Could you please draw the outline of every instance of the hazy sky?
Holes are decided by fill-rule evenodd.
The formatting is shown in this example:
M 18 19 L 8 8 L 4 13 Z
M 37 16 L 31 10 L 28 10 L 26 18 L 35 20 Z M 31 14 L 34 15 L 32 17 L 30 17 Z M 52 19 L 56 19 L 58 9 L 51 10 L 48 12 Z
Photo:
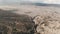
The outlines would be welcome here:
M 54 4 L 60 4 L 60 0 L 0 0 L 0 3 L 11 3 L 22 2 L 36 2 L 43 3 Z
M 37 2 L 48 3 L 59 4 L 60 4 L 60 0 L 29 0 L 29 1 L 33 2 Z M 24 0 L 26 1 L 28 0 L 26 0 Z

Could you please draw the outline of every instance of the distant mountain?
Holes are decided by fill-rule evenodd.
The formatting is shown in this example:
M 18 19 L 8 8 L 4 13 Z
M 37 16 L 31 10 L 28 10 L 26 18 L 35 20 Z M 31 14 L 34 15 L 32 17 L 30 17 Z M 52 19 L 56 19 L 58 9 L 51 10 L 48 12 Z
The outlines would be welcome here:
M 18 0 L 20 1 L 16 0 L 0 0 L 0 5 L 31 5 L 42 6 L 51 6 L 60 7 L 60 4 L 49 4 L 43 3 L 39 3 L 27 1 Z
M 53 6 L 60 7 L 60 4 L 51 4 L 39 3 L 33 3 L 34 5 L 41 6 Z
M 49 6 L 60 7 L 60 4 L 52 4 L 40 3 L 31 3 L 25 2 L 27 3 L 20 3 L 23 5 L 31 5 L 42 6 Z

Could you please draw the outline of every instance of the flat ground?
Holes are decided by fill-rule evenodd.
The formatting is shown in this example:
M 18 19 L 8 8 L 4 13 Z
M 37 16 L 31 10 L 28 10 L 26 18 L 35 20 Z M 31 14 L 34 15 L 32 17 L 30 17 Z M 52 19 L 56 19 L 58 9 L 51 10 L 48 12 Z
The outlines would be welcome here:
M 11 11 L 14 13 L 21 14 L 25 14 L 29 15 L 33 17 L 37 15 L 47 15 L 54 14 L 55 13 L 60 14 L 60 7 L 51 7 L 47 6 L 49 7 L 45 6 L 40 6 L 28 5 L 18 5 L 20 6 L 14 5 L 6 5 L 4 6 L 0 6 L 1 9 L 8 10 L 17 10 L 15 11 Z

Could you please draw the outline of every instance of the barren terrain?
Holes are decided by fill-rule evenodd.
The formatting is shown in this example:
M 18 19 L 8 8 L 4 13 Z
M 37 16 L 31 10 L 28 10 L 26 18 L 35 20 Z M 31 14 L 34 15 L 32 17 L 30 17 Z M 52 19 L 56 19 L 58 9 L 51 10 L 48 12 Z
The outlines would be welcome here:
M 8 34 L 13 34 L 11 33 L 13 31 L 13 33 L 16 31 L 17 33 L 14 34 L 60 34 L 60 28 L 59 29 L 60 25 L 59 25 L 60 24 L 60 8 L 59 7 L 52 7 L 52 6 L 35 6 L 35 5 L 4 5 L 4 6 L 0 6 L 0 17 L 1 19 L 0 19 L 0 22 L 2 24 L 0 27 L 2 28 L 6 28 L 6 30 L 4 30 L 2 29 L 5 32 L 6 31 Z M 5 26 L 3 27 L 3 26 Z M 26 33 L 26 32 L 28 32 Z M 1 30 L 1 29 L 0 30 Z M 7 30 L 7 31 L 6 30 Z M 24 33 L 23 32 L 24 32 Z
M 0 6 L 1 9 L 8 10 L 17 10 L 15 11 L 11 11 L 18 14 L 26 14 L 32 16 L 32 17 L 38 15 L 48 15 L 57 13 L 58 15 L 60 12 L 60 7 L 53 7 L 45 6 L 41 6 L 29 5 L 17 5 L 19 6 L 15 5 L 6 5 L 8 6 L 4 5 L 6 6 Z

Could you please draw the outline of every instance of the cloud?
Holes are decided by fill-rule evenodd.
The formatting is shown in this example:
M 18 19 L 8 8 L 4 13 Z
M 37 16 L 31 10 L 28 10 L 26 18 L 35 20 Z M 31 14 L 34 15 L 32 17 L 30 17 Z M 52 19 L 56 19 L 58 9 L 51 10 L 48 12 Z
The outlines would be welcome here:
M 54 4 L 60 4 L 60 0 L 0 0 L 0 4 L 1 2 L 5 3 L 3 2 L 8 3 L 12 3 L 10 2 L 14 3 L 19 2 L 17 3 L 24 2 L 34 2 L 43 3 Z
M 42 3 L 47 3 L 56 4 L 60 4 L 60 0 L 41 0 L 44 2 Z
M 48 4 L 60 4 L 60 0 L 28 0 L 28 1 L 31 1 L 31 2 L 48 3 Z M 26 0 L 27 1 L 27 0 Z

